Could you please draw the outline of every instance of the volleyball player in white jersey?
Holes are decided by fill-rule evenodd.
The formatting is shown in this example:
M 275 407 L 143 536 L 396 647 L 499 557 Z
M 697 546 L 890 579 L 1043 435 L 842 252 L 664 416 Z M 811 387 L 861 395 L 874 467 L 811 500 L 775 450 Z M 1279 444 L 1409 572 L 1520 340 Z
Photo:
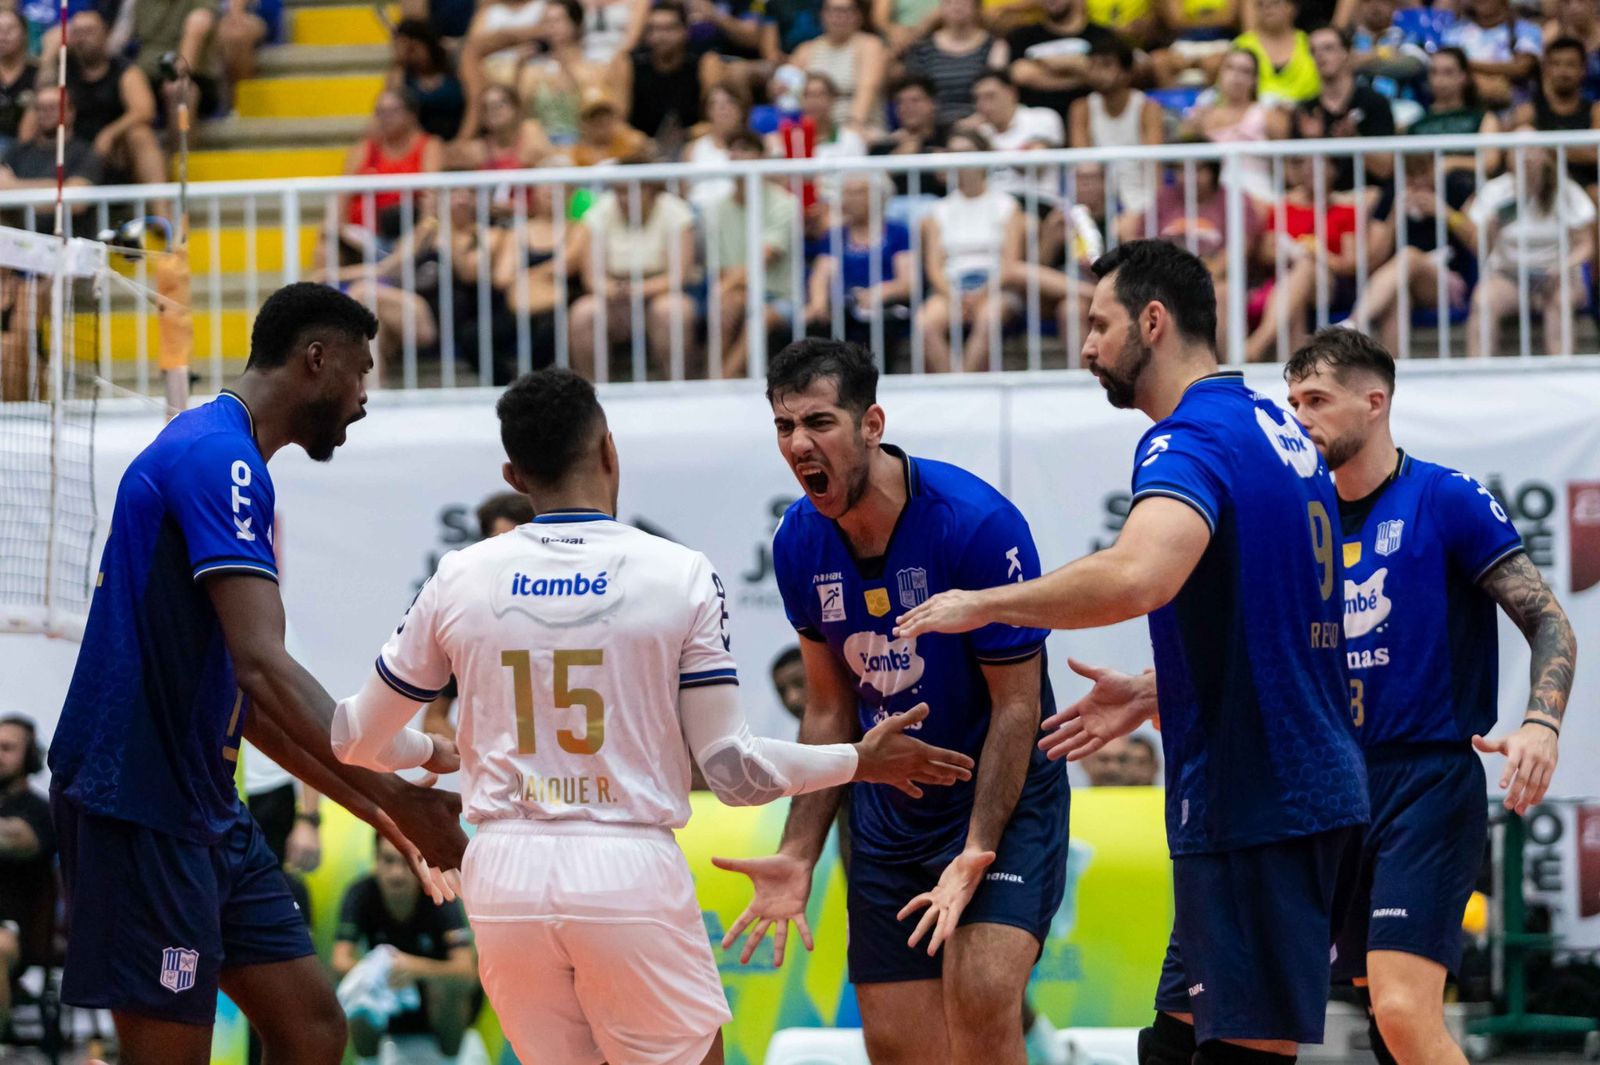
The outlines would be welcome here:
M 392 769 L 420 766 L 433 751 L 433 739 L 405 724 L 455 674 L 460 687 L 460 731 L 465 816 L 480 827 L 463 864 L 462 892 L 477 940 L 483 984 L 522 1060 L 577 1065 L 693 1065 L 723 1061 L 719 1029 L 730 1017 L 688 869 L 671 833 L 688 820 L 691 753 L 715 794 L 729 804 L 748 805 L 857 780 L 894 783 L 909 792 L 970 778 L 971 758 L 913 741 L 903 730 L 926 715 L 926 705 L 887 720 L 855 744 L 806 746 L 754 737 L 739 710 L 722 583 L 703 554 L 614 521 L 619 477 L 617 452 L 591 385 L 565 370 L 529 374 L 510 387 L 498 403 L 507 482 L 532 498 L 538 518 L 514 531 L 445 556 L 379 657 L 363 691 L 340 704 L 334 720 L 334 750 L 347 763 Z

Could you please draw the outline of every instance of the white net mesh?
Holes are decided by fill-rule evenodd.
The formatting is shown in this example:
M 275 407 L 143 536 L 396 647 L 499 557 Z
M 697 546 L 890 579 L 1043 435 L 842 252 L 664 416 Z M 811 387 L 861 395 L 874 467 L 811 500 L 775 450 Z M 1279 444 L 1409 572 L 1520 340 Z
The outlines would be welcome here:
M 80 637 L 91 594 L 96 516 L 93 475 L 93 455 L 99 291 L 107 276 L 106 246 L 82 239 L 66 241 L 27 231 L 0 227 L 0 631 L 39 632 L 70 638 Z

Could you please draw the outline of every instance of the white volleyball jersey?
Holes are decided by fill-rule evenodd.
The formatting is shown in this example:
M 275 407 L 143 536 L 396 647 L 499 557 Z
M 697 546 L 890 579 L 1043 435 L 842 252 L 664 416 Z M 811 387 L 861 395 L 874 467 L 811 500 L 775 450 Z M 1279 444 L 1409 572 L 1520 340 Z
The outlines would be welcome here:
M 458 743 L 462 759 L 464 813 L 474 823 L 504 818 L 584 820 L 680 827 L 689 819 L 690 759 L 681 725 L 677 695 L 682 687 L 738 682 L 727 629 L 724 588 L 705 555 L 591 511 L 542 514 L 535 522 L 445 556 L 380 654 L 376 669 L 399 691 L 426 702 L 455 675 L 459 692 Z

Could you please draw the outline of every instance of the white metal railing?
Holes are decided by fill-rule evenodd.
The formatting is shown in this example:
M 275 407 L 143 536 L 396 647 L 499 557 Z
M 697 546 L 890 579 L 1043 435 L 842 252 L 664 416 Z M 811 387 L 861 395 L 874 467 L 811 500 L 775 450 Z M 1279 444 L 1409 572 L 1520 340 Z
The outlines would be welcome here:
M 568 365 L 593 350 L 592 374 L 600 381 L 764 373 L 769 339 L 811 331 L 859 338 L 893 369 L 930 370 L 929 346 L 977 355 L 969 370 L 1076 366 L 1091 278 L 1083 251 L 1095 241 L 1050 211 L 1094 199 L 1094 175 L 1110 202 L 1097 223 L 1100 243 L 1157 233 L 1154 211 L 1140 224 L 1121 220 L 1111 164 L 1143 166 L 1148 180 L 1181 190 L 1184 239 L 1199 248 L 1201 164 L 1221 163 L 1224 230 L 1215 272 L 1227 291 L 1219 312 L 1228 360 L 1283 359 L 1298 335 L 1354 312 L 1359 327 L 1372 327 L 1370 279 L 1394 259 L 1372 247 L 1377 159 L 1403 177 L 1409 159 L 1428 160 L 1433 199 L 1446 205 L 1451 181 L 1470 181 L 1474 197 L 1489 182 L 1486 155 L 1506 152 L 1515 195 L 1496 216 L 1477 228 L 1458 281 L 1444 255 L 1405 254 L 1406 275 L 1387 314 L 1400 356 L 1460 357 L 1466 348 L 1520 355 L 1600 351 L 1590 319 L 1576 319 L 1589 298 L 1600 220 L 1573 227 L 1568 197 L 1554 199 L 1555 249 L 1530 244 L 1528 225 L 1497 251 L 1505 224 L 1525 217 L 1532 204 L 1529 176 L 1548 160 L 1564 176 L 1569 151 L 1596 148 L 1600 132 L 1175 145 L 1130 148 L 558 169 L 194 184 L 189 188 L 196 368 L 202 389 L 218 387 L 239 364 L 253 311 L 273 287 L 294 280 L 327 278 L 333 248 L 347 247 L 342 282 L 381 313 L 385 384 L 408 388 L 489 383 L 546 362 Z M 993 248 L 970 301 L 1005 308 L 974 323 L 948 313 L 938 340 L 930 336 L 932 289 L 921 225 L 932 190 L 979 170 L 1014 191 L 1025 219 L 1021 262 L 1007 264 Z M 762 208 L 780 191 L 815 206 L 795 212 L 782 235 L 764 230 L 763 210 L 745 210 L 742 235 L 721 233 L 719 209 L 694 212 L 692 243 L 668 241 L 661 275 L 607 261 L 605 241 L 590 238 L 581 262 L 573 258 L 594 227 L 574 207 L 612 190 L 636 235 L 647 184 L 688 201 L 697 184 L 729 179 Z M 911 265 L 903 300 L 887 307 L 854 305 L 838 271 L 819 302 L 808 289 L 807 226 L 816 252 L 837 257 L 844 178 L 871 175 L 865 222 L 878 233 L 887 218 L 908 221 Z M 1245 183 L 1229 176 L 1251 159 L 1271 172 L 1264 211 L 1286 202 L 1288 168 L 1306 159 L 1349 161 L 1354 188 L 1335 195 L 1321 165 L 1298 195 L 1313 220 L 1310 254 L 1285 240 L 1250 247 Z M 97 353 L 103 375 L 142 393 L 150 390 L 151 305 L 103 293 Z M 67 189 L 76 234 L 91 235 L 176 198 L 176 185 Z M 1516 342 L 1496 346 L 1500 323 L 1480 313 L 1463 329 L 1463 283 L 1492 269 L 1498 293 L 1515 284 Z M 745 292 L 766 292 L 769 267 L 790 261 L 787 290 L 747 300 L 739 321 L 724 313 L 729 252 L 748 263 Z M 53 191 L 31 190 L 0 195 L 0 218 L 26 227 L 48 218 Z M 397 244 L 370 239 L 352 245 L 344 221 L 355 202 L 370 221 L 389 200 Z M 1325 252 L 1334 209 L 1353 212 L 1352 267 L 1341 269 Z M 1396 249 L 1409 245 L 1408 204 L 1425 185 L 1396 180 L 1391 211 Z M 1447 247 L 1457 224 L 1454 211 L 1435 210 L 1431 221 L 1434 246 Z M 1276 336 L 1251 335 L 1251 290 L 1276 324 Z M 1414 342 L 1413 310 L 1432 311 L 1428 349 Z M 125 269 L 139 284 L 152 285 L 148 260 L 132 259 Z M 540 314 L 512 310 L 531 301 L 530 277 L 539 277 Z M 886 280 L 878 255 L 867 263 L 869 284 Z M 535 229 L 548 239 L 548 261 L 529 242 Z M 1460 178 L 1446 176 L 1445 161 L 1467 159 Z M 1430 287 L 1409 280 L 1414 270 L 1432 271 L 1434 284 Z M 903 190 L 892 196 L 876 183 L 898 178 Z M 1549 269 L 1587 250 L 1586 263 Z

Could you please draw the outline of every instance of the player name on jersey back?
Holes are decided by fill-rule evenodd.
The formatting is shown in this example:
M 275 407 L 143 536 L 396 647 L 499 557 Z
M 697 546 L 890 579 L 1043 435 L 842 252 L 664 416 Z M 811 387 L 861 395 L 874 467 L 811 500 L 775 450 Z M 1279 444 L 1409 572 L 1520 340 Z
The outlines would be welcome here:
M 380 673 L 419 696 L 441 688 L 453 673 L 459 686 L 464 812 L 473 823 L 502 818 L 585 820 L 680 827 L 689 817 L 690 761 L 679 716 L 678 693 L 683 687 L 736 682 L 722 584 L 703 555 L 593 512 L 548 513 L 510 533 L 446 555 L 380 656 Z

